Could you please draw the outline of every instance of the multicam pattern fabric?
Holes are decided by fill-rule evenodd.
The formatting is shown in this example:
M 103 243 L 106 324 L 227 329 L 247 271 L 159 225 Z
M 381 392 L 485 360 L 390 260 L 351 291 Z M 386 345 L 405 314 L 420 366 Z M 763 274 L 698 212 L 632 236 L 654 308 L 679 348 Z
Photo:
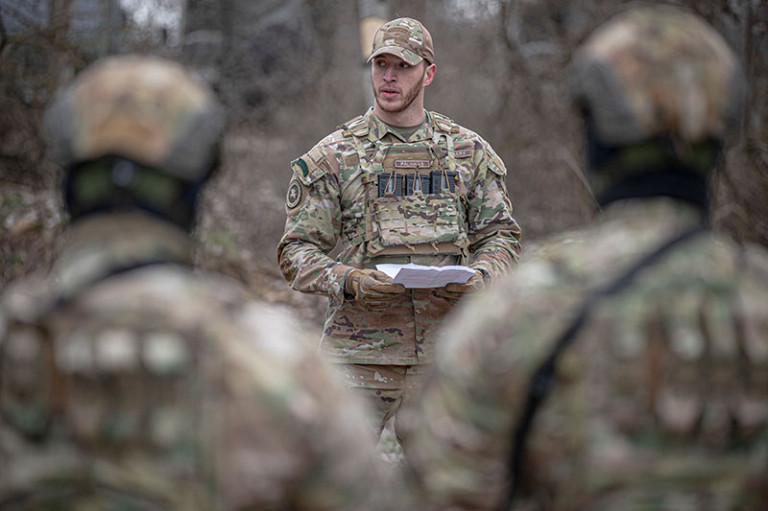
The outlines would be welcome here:
M 735 55 L 724 40 L 700 18 L 677 7 L 658 5 L 633 8 L 618 16 L 596 31 L 576 54 L 570 70 L 571 93 L 576 101 L 587 106 L 601 140 L 609 144 L 624 144 L 640 142 L 655 136 L 670 135 L 678 143 L 692 143 L 705 141 L 710 138 L 721 139 L 738 121 L 746 95 L 746 83 Z
M 120 155 L 145 165 L 156 168 L 185 181 L 197 182 L 207 177 L 224 123 L 224 111 L 209 89 L 190 78 L 189 74 L 177 63 L 157 57 L 127 55 L 102 59 L 77 77 L 77 81 L 58 96 L 46 113 L 45 124 L 47 139 L 52 160 L 64 167 L 110 155 Z
M 365 427 L 367 417 L 328 363 L 317 355 L 316 340 L 283 309 L 251 300 L 241 287 L 227 279 L 194 271 L 189 263 L 190 241 L 183 232 L 137 213 L 87 218 L 74 225 L 68 244 L 50 278 L 31 278 L 13 285 L 2 298 L 0 334 L 0 509 L 174 509 L 178 510 L 245 509 L 377 509 L 376 492 L 382 482 L 378 455 Z
M 322 140 L 310 152 L 293 162 L 293 175 L 286 202 L 288 215 L 285 232 L 278 249 L 279 264 L 287 281 L 298 291 L 329 295 L 329 307 L 322 340 L 323 351 L 340 363 L 410 365 L 431 363 L 433 346 L 430 336 L 453 306 L 429 289 L 410 289 L 386 311 L 372 312 L 344 298 L 344 277 L 353 268 L 373 268 L 380 263 L 412 263 L 430 265 L 465 264 L 484 271 L 491 280 L 505 274 L 515 262 L 520 249 L 520 230 L 513 217 L 504 179 L 506 170 L 500 158 L 480 136 L 459 126 L 439 114 L 428 112 L 426 124 L 404 141 L 369 111 Z M 340 253 L 335 260 L 328 255 L 339 242 Z
M 425 27 L 417 20 L 410 18 L 399 18 L 386 23 L 379 28 L 374 36 L 371 55 L 368 59 L 369 63 L 376 56 L 386 53 L 396 55 L 411 65 L 415 65 L 426 59 L 430 64 L 435 62 L 434 46 L 431 35 Z
M 762 248 L 740 246 L 705 232 L 678 245 L 640 272 L 626 289 L 610 299 L 597 302 L 569 348 L 559 357 L 552 389 L 533 420 L 516 509 L 559 511 L 570 510 L 768 510 L 768 400 L 768 256 Z M 522 412 L 532 376 L 592 289 L 606 285 L 652 250 L 698 222 L 697 211 L 665 199 L 618 201 L 605 210 L 602 220 L 585 230 L 567 233 L 523 255 L 520 265 L 489 292 L 474 299 L 442 331 L 440 352 L 422 398 L 404 419 L 408 425 L 404 445 L 421 495 L 438 509 L 497 509 L 504 495 L 513 434 Z

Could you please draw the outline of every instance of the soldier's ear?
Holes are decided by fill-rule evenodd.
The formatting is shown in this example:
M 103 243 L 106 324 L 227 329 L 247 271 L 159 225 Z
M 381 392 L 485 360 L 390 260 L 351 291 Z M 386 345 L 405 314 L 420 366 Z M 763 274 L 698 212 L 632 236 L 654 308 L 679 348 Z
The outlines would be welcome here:
M 424 86 L 431 84 L 434 79 L 436 72 L 436 64 L 432 63 L 428 63 L 425 61 L 426 66 L 424 78 L 423 85 Z

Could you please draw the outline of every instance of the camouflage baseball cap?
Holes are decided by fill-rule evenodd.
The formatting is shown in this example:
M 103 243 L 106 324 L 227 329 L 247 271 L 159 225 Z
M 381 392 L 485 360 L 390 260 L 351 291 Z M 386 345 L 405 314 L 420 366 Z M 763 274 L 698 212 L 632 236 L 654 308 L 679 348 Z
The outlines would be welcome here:
M 575 102 L 587 110 L 593 121 L 597 136 L 607 144 L 616 145 L 630 144 L 660 136 L 670 136 L 673 140 L 690 144 L 710 139 L 722 140 L 740 118 L 746 99 L 746 83 L 736 56 L 719 34 L 699 17 L 678 8 L 666 5 L 643 5 L 631 9 L 619 15 L 597 30 L 576 53 L 570 69 L 569 82 L 571 94 Z
M 177 63 L 157 57 L 129 55 L 102 59 L 80 74 L 72 84 L 56 97 L 46 112 L 44 128 L 50 154 L 53 160 L 64 167 L 108 156 L 118 156 L 130 159 L 185 181 L 194 182 L 206 177 L 215 158 L 224 125 L 224 111 L 209 89 L 196 81 Z
M 394 55 L 402 59 L 410 65 L 416 65 L 424 59 L 431 63 L 435 61 L 432 37 L 425 27 L 417 20 L 410 18 L 399 18 L 386 23 L 379 28 L 374 36 L 372 52 L 369 58 L 368 63 L 377 56 L 386 53 Z

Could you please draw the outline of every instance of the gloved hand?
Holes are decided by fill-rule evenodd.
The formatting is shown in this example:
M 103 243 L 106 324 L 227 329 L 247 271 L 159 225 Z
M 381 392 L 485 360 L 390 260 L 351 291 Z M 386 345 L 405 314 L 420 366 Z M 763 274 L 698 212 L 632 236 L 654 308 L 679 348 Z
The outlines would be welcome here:
M 400 295 L 404 293 L 406 289 L 402 284 L 392 284 L 389 276 L 381 271 L 369 269 L 354 269 L 347 274 L 345 285 L 345 290 L 347 294 L 351 296 L 365 308 L 371 310 L 381 310 L 386 308 Z
M 483 290 L 485 287 L 485 281 L 483 273 L 480 270 L 476 270 L 475 274 L 462 284 L 456 283 L 451 283 L 441 288 L 435 289 L 435 294 L 444 298 L 452 303 L 458 302 L 464 295 L 474 293 Z

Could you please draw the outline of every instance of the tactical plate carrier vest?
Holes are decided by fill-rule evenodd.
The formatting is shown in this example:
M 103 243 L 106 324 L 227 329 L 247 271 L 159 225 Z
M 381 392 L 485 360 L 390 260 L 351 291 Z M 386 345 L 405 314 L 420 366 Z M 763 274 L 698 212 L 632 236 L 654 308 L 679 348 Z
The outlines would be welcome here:
M 371 257 L 390 255 L 403 256 L 418 254 L 452 254 L 466 258 L 468 242 L 464 192 L 456 165 L 457 152 L 454 146 L 454 136 L 460 129 L 448 118 L 431 111 L 426 121 L 434 123 L 432 140 L 406 143 L 385 143 L 369 135 L 370 127 L 363 116 L 358 116 L 343 125 L 344 136 L 353 136 L 359 159 L 359 169 L 346 179 L 342 176 L 342 201 L 350 189 L 348 182 L 360 175 L 364 196 L 364 222 L 356 222 L 352 232 L 346 232 L 350 239 L 358 239 L 366 243 L 366 253 Z M 472 155 L 472 147 L 460 149 L 459 156 L 465 158 Z

